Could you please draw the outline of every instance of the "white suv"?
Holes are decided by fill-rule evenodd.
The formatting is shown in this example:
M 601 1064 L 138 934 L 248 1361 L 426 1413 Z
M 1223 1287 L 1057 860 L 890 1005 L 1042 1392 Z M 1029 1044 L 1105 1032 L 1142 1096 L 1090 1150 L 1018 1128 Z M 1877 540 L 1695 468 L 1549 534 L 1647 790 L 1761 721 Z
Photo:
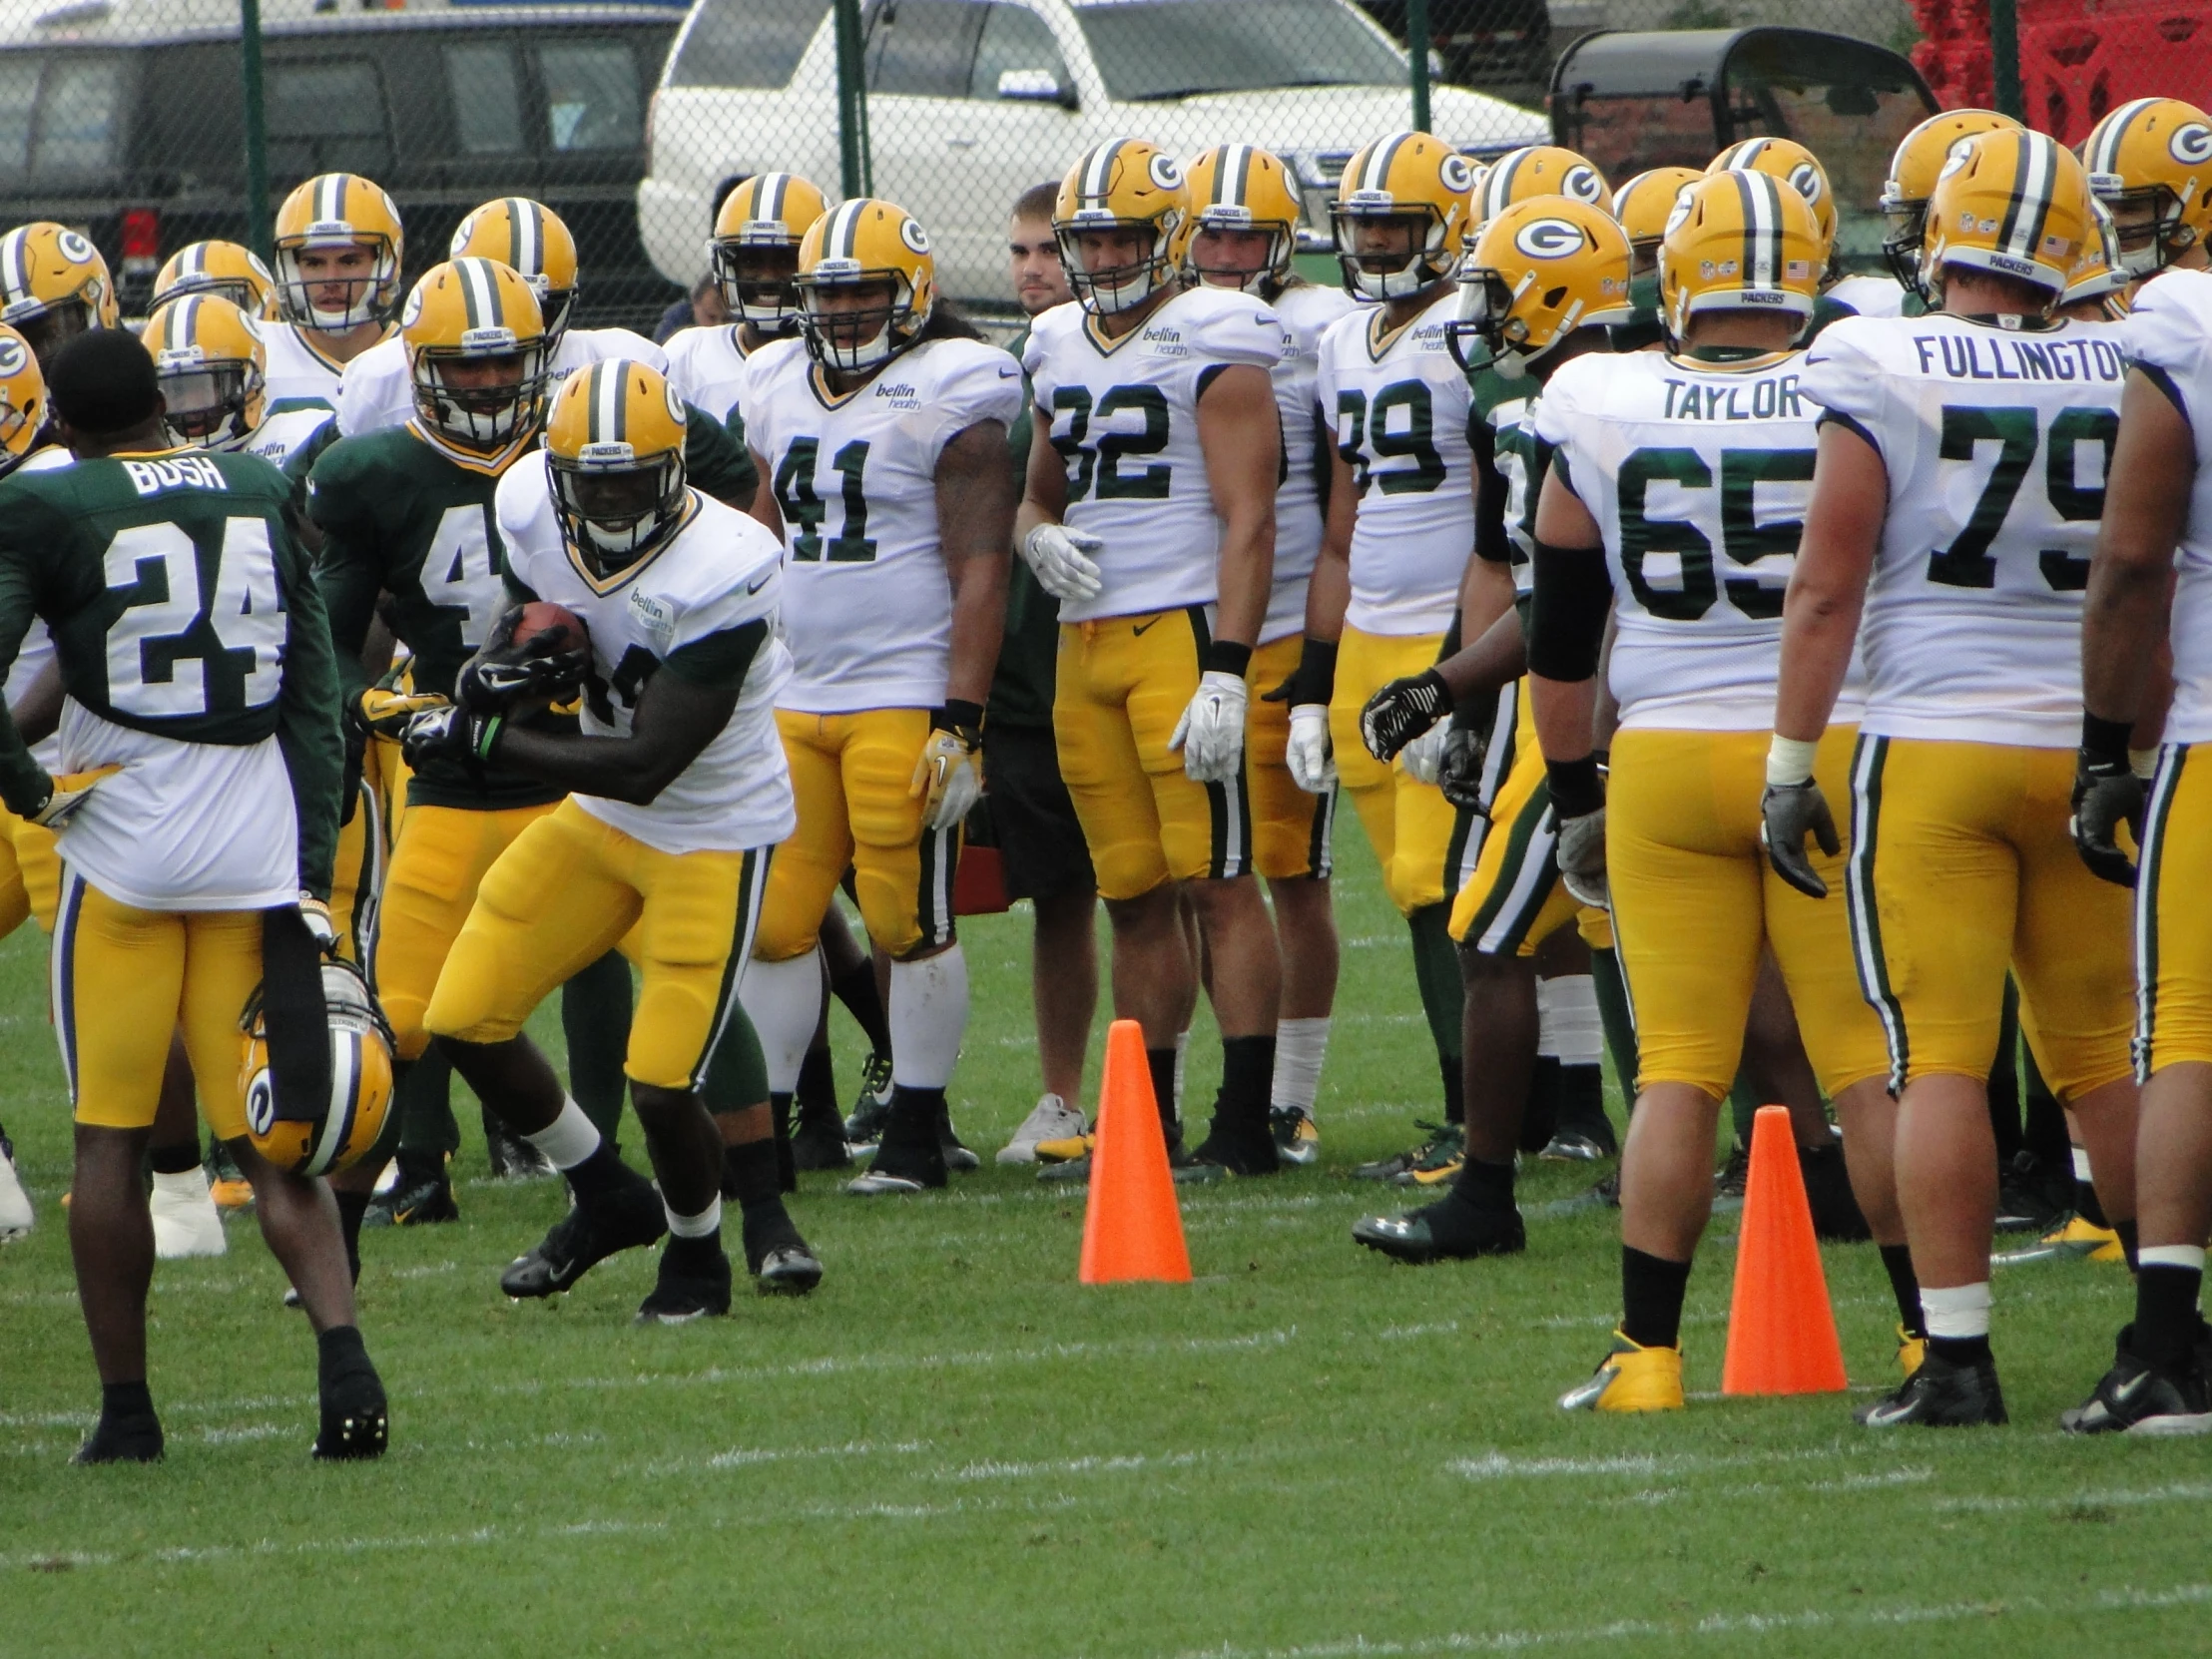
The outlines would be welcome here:
M 1304 190 L 1308 221 L 1326 247 L 1327 205 L 1351 152 L 1409 121 L 1405 55 L 1347 0 L 872 0 L 866 11 L 867 114 L 874 193 L 911 211 L 931 235 L 941 286 L 957 298 L 1004 299 L 1004 226 L 1008 208 L 1024 189 L 1061 175 L 1089 147 L 1120 135 L 1146 138 L 1187 156 L 1224 141 L 1269 147 L 1295 168 Z M 838 174 L 834 45 L 830 0 L 698 0 L 666 65 L 651 117 L 648 172 L 638 191 L 640 231 L 649 257 L 667 277 L 688 284 L 705 273 L 713 210 L 731 185 L 766 170 L 797 171 L 835 196 Z M 1431 96 L 1431 128 L 1472 155 L 1548 140 L 1543 116 L 1479 94 L 1437 86 Z

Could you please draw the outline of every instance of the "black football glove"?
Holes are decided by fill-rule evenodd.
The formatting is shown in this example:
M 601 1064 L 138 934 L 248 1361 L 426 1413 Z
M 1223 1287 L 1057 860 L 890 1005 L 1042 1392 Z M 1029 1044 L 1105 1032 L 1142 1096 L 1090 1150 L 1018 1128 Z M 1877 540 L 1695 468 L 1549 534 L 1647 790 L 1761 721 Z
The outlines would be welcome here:
M 1364 744 L 1377 760 L 1385 764 L 1393 760 L 1406 745 L 1431 729 L 1451 712 L 1452 697 L 1440 674 L 1432 668 L 1416 676 L 1393 680 L 1375 693 L 1361 711 L 1361 730 Z
M 1488 738 L 1486 731 L 1461 725 L 1455 718 L 1447 734 L 1443 753 L 1439 763 L 1437 783 L 1447 803 L 1456 810 L 1480 814 L 1484 809 L 1481 793 Z
M 459 706 L 447 706 L 417 714 L 409 723 L 402 740 L 402 754 L 409 768 L 420 772 L 428 763 L 458 763 L 479 779 L 492 761 L 507 721 L 502 715 L 477 713 Z
M 561 634 L 548 629 L 518 643 L 513 634 L 523 608 L 516 606 L 503 613 L 495 622 L 481 649 L 462 667 L 456 681 L 457 700 L 473 712 L 502 715 L 524 701 L 563 702 L 576 695 L 583 685 L 591 663 L 589 649 L 561 649 Z
M 1805 836 L 1812 833 L 1822 852 L 1831 856 L 1841 851 L 1841 841 L 1830 809 L 1818 784 L 1810 778 L 1796 785 L 1767 785 L 1762 797 L 1762 838 L 1775 871 L 1790 885 L 1816 899 L 1828 896 L 1828 884 L 1812 866 L 1804 850 Z
M 2105 881 L 2132 888 L 2137 882 L 2137 866 L 2117 843 L 2116 832 L 2121 824 L 2129 828 L 2139 847 L 2142 839 L 2145 797 L 2144 782 L 2135 775 L 2126 756 L 2093 755 L 2086 746 L 2077 754 L 2077 767 L 2072 792 L 2070 830 L 2080 856 L 2092 873 Z

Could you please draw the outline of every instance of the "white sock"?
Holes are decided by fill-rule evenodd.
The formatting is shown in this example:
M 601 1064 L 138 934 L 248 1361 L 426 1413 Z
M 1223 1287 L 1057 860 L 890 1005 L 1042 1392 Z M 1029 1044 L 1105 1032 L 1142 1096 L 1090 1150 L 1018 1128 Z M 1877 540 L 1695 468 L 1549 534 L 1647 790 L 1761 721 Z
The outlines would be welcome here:
M 2207 1251 L 2201 1247 L 2182 1245 L 2145 1246 L 2138 1249 L 2138 1264 L 2143 1267 L 2164 1266 L 2202 1273 L 2206 1265 Z
M 1328 1044 L 1331 1022 L 1330 1017 L 1282 1019 L 1277 1023 L 1275 1061 L 1271 1090 L 1271 1105 L 1275 1110 L 1300 1109 L 1312 1117 L 1318 1094 L 1319 1080 Z
M 1175 1047 L 1176 1053 L 1174 1072 L 1175 1116 L 1180 1119 L 1185 1090 L 1186 1063 L 1190 1034 L 1187 1029 L 1177 1035 Z
M 2092 1183 L 2093 1179 L 2089 1156 L 2084 1146 L 2074 1145 L 2071 1149 L 2072 1174 L 2075 1180 L 2082 1183 Z
M 1930 1338 L 1967 1339 L 1988 1336 L 1991 1296 L 1989 1283 L 1982 1283 L 1940 1289 L 1923 1286 L 1921 1296 L 1927 1332 Z
M 573 1098 L 564 1096 L 561 1113 L 552 1124 L 542 1130 L 525 1134 L 523 1138 L 543 1152 L 556 1168 L 565 1171 L 583 1163 L 597 1151 L 602 1143 L 599 1131 Z
M 722 1201 L 719 1194 L 714 1197 L 706 1210 L 694 1216 L 679 1215 L 664 1199 L 664 1209 L 670 1234 L 678 1239 L 701 1239 L 713 1234 L 720 1228 L 722 1216 Z
M 204 1166 L 195 1165 L 191 1170 L 175 1173 L 153 1172 L 153 1183 L 155 1190 L 172 1198 L 180 1198 L 196 1202 L 212 1202 L 210 1186 Z
M 822 959 L 819 946 L 799 956 L 775 963 L 756 959 L 746 964 L 741 985 L 741 1004 L 760 1037 L 771 1093 L 785 1094 L 795 1092 L 805 1056 L 820 1019 L 824 992 Z
M 1591 974 L 1570 974 L 1536 981 L 1539 1022 L 1538 1056 L 1557 1058 L 1563 1065 L 1597 1065 L 1600 1061 L 1602 1049 L 1602 1024 Z
M 955 1067 L 969 1011 L 969 982 L 963 951 L 957 943 L 936 955 L 916 962 L 892 962 L 890 970 L 888 1018 L 892 1039 L 893 1083 L 911 1088 L 943 1090 L 949 1083 Z

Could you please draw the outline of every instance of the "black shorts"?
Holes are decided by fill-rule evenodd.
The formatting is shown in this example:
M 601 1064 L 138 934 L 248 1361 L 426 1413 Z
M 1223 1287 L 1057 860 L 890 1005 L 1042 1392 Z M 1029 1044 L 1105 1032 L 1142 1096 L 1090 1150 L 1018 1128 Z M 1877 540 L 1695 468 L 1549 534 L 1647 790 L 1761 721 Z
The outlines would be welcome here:
M 984 740 L 985 779 L 989 812 L 1009 898 L 1049 897 L 1075 888 L 1095 888 L 1095 875 L 1088 848 L 1067 788 L 1061 778 L 1054 734 L 1049 730 L 1007 727 L 986 729 Z

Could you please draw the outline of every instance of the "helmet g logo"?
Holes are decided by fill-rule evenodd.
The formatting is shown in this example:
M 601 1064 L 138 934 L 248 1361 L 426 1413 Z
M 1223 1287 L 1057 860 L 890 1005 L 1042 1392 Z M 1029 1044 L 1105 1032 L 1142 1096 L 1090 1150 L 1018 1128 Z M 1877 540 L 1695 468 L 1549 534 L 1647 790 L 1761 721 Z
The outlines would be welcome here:
M 1473 172 L 1466 159 L 1456 153 L 1447 153 L 1439 164 L 1439 178 L 1445 189 L 1455 194 L 1465 194 L 1473 185 Z
M 1173 159 L 1164 154 L 1155 154 L 1149 162 L 1148 174 L 1154 188 L 1164 191 L 1180 190 L 1184 182 L 1180 167 Z
M 1809 204 L 1818 205 L 1822 200 L 1825 187 L 1819 170 L 1812 163 L 1801 163 L 1792 169 L 1788 177 L 1788 182 Z
M 680 426 L 688 425 L 688 416 L 686 406 L 673 384 L 664 383 L 665 405 L 670 418 Z
M 1663 230 L 1663 237 L 1671 237 L 1677 229 L 1687 222 L 1692 212 L 1695 193 L 1695 185 L 1686 185 L 1677 191 Z
M 918 256 L 926 256 L 931 252 L 927 237 L 917 222 L 908 217 L 900 222 L 899 231 L 900 240 L 908 250 Z
M 1515 236 L 1514 245 L 1520 253 L 1535 259 L 1559 259 L 1577 252 L 1584 246 L 1585 234 L 1581 227 L 1562 219 L 1535 219 L 1523 226 Z
M 2212 129 L 2197 123 L 2190 123 L 2177 128 L 2169 141 L 2169 149 L 2174 158 L 2187 166 L 2198 166 L 2212 160 Z
M 27 350 L 21 339 L 12 333 L 0 337 L 0 377 L 11 377 L 22 371 L 29 359 Z
M 57 239 L 57 247 L 64 258 L 75 264 L 91 264 L 97 256 L 93 245 L 80 233 L 64 230 Z M 2178 134 L 2175 143 L 2179 143 Z
M 1602 204 L 1604 193 L 1602 182 L 1594 169 L 1578 165 L 1568 169 L 1562 181 L 1561 194 L 1569 199 L 1595 206 Z
M 418 321 L 423 311 L 425 300 L 425 287 L 419 282 L 410 292 L 405 303 L 401 323 L 403 329 L 413 327 Z
M 249 1080 L 245 1104 L 249 1128 L 254 1134 L 266 1136 L 274 1126 L 276 1119 L 276 1104 L 271 1076 L 266 1068 L 255 1072 Z

